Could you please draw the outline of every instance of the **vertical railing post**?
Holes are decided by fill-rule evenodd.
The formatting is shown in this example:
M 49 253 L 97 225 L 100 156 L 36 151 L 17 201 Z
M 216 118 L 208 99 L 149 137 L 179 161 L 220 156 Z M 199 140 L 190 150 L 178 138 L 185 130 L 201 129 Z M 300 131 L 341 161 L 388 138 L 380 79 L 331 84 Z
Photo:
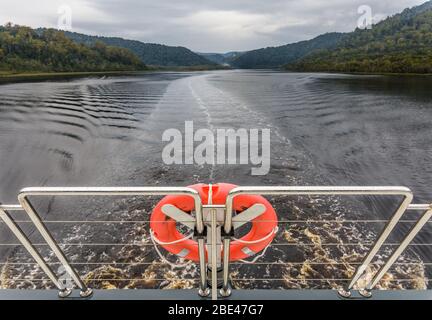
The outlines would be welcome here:
M 211 268 L 212 296 L 212 300 L 217 300 L 218 296 L 218 277 L 217 258 L 218 254 L 217 237 L 217 211 L 216 209 L 212 209 L 210 210 L 211 220 Z
M 92 295 L 92 291 L 82 280 L 76 271 L 73 267 L 71 267 L 70 263 L 60 247 L 59 246 L 52 235 L 49 231 L 36 211 L 29 201 L 28 203 L 26 196 L 19 198 L 22 207 L 26 211 L 33 223 L 39 231 L 44 239 L 53 251 L 64 267 L 67 273 L 69 274 L 80 289 L 80 297 L 88 297 Z
M 432 217 L 432 204 L 428 205 L 411 205 L 409 209 L 414 210 L 425 211 L 419 219 L 411 229 L 402 241 L 398 248 L 394 251 L 387 261 L 379 270 L 371 281 L 367 284 L 366 289 L 360 292 L 366 296 L 370 296 L 370 291 L 376 286 L 385 274 L 397 260 L 407 247 L 424 226 Z
M 72 278 L 81 290 L 80 297 L 88 297 L 92 294 L 92 290 L 86 286 L 76 271 L 71 265 L 62 250 L 57 243 L 30 202 L 27 196 L 58 196 L 62 195 L 69 196 L 111 196 L 116 195 L 120 196 L 144 195 L 187 195 L 194 198 L 197 226 L 198 232 L 203 234 L 204 228 L 201 198 L 196 190 L 190 188 L 178 187 L 39 187 L 22 189 L 18 195 L 18 199 L 22 207 L 42 236 L 64 267 L 66 271 Z M 198 243 L 201 258 L 205 253 L 205 248 L 202 240 Z M 201 285 L 207 289 L 207 284 L 201 281 Z M 205 264 L 205 259 L 200 260 Z
M 224 252 L 223 257 L 223 282 L 222 287 L 220 291 L 221 296 L 226 297 L 228 297 L 232 294 L 231 289 L 229 285 L 229 269 L 230 249 L 230 244 L 231 240 L 227 235 L 223 240 L 223 248 Z
M 196 224 L 197 238 L 199 258 L 200 270 L 200 285 L 198 293 L 201 297 L 205 297 L 209 296 L 210 292 L 207 281 L 207 268 L 205 248 L 205 239 L 204 235 L 205 229 L 203 213 L 202 205 L 202 201 L 197 201 L 196 199 L 195 203 L 196 219 Z
M 398 222 L 409 206 L 413 198 L 412 192 L 410 192 L 404 196 L 404 199 L 392 217 L 387 223 L 382 232 L 368 253 L 364 258 L 361 264 L 357 269 L 345 291 L 348 292 L 352 289 L 357 282 L 367 269 L 370 264 L 394 228 Z
M 381 195 L 394 196 L 399 195 L 405 197 L 395 212 L 370 250 L 364 258 L 361 264 L 356 270 L 350 282 L 346 288 L 339 291 L 342 296 L 346 297 L 350 297 L 350 291 L 361 277 L 392 231 L 413 200 L 413 195 L 410 189 L 405 187 L 390 186 L 386 187 L 347 187 L 341 186 L 337 187 L 317 186 L 282 186 L 278 187 L 238 187 L 231 190 L 227 197 L 226 204 L 226 215 L 224 227 L 226 233 L 231 232 L 232 224 L 233 202 L 234 197 L 242 194 L 269 195 L 307 195 L 311 196 L 328 195 Z M 229 271 L 224 268 L 224 275 Z
M 202 297 L 207 297 L 210 293 L 210 292 L 207 281 L 207 268 L 205 250 L 205 238 L 201 236 L 197 239 L 198 245 L 199 256 L 200 272 L 200 281 L 198 294 Z
M 220 290 L 220 295 L 223 297 L 228 297 L 231 295 L 232 291 L 229 284 L 229 270 L 230 254 L 231 236 L 233 228 L 232 227 L 232 199 L 229 194 L 226 199 L 225 210 L 224 223 L 222 227 L 223 251 L 223 253 L 222 286 Z
M 55 274 L 51 268 L 40 254 L 33 245 L 29 239 L 22 230 L 16 223 L 12 217 L 7 213 L 6 209 L 8 209 L 6 205 L 5 207 L 0 206 L 0 217 L 28 252 L 33 258 L 40 267 L 55 285 L 59 291 L 59 296 L 63 298 L 69 296 L 72 292 L 71 288 L 65 287 Z M 20 206 L 7 206 L 16 211 L 23 210 Z

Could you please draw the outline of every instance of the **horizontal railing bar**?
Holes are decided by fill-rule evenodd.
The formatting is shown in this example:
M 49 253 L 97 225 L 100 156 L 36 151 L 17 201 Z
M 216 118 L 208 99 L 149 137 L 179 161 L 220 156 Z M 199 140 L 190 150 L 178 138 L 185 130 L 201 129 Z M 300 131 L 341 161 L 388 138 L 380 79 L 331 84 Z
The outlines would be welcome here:
M 24 211 L 24 210 L 21 205 L 17 204 L 9 205 L 5 204 L 1 204 L 3 205 L 0 205 L 0 208 L 4 210 L 15 211 Z M 430 204 L 410 204 L 407 209 L 408 210 L 429 210 L 430 208 Z M 106 193 L 107 195 L 111 195 L 112 191 L 107 191 Z M 98 192 L 96 194 L 96 192 L 92 194 L 95 195 L 99 195 L 102 193 Z M 89 191 L 84 194 L 88 195 L 92 195 Z M 82 191 L 82 188 L 74 188 L 74 189 L 78 190 Z M 51 188 L 56 190 L 59 188 Z M 173 188 L 167 187 L 171 190 Z M 66 196 L 67 193 L 62 194 Z M 72 189 L 73 188 L 68 188 L 68 189 Z M 32 189 L 34 188 L 30 188 L 28 189 Z M 59 194 L 58 192 L 55 194 Z M 49 188 L 44 188 L 47 189 Z
M 407 209 L 407 210 L 411 210 L 426 211 L 431 209 L 432 208 L 431 204 L 410 204 Z
M 340 262 L 325 262 L 321 263 L 317 262 L 308 262 L 303 262 L 255 262 L 254 265 L 302 265 L 306 263 L 309 265 L 359 265 L 362 263 L 356 262 L 358 263 Z M 114 263 L 94 262 L 78 262 L 69 264 L 73 265 L 131 265 L 135 266 L 142 265 L 166 265 L 166 262 L 159 262 L 137 263 L 132 262 L 122 263 Z M 419 262 L 403 262 L 399 263 L 394 263 L 394 265 L 399 265 L 404 266 L 415 265 L 432 266 L 432 261 L 431 263 Z M 34 262 L 24 262 L 20 263 L 16 262 L 0 262 L 0 265 L 38 265 Z M 249 263 L 243 262 L 231 262 L 230 265 L 250 265 Z M 52 263 L 46 263 L 49 265 L 60 265 L 60 262 L 54 262 Z M 383 263 L 371 263 L 371 265 L 382 265 Z
M 283 281 L 287 282 L 292 281 L 339 281 L 347 281 L 352 279 L 350 278 L 333 278 L 313 279 L 292 279 L 276 278 L 270 279 L 264 278 L 260 278 L 262 279 L 232 279 L 232 281 Z M 384 280 L 387 282 L 406 282 L 415 281 L 415 279 L 393 279 Z M 425 279 L 426 282 L 429 282 L 431 280 Z
M 170 279 L 154 278 L 115 278 L 109 279 L 111 278 L 103 279 L 96 278 L 88 279 L 84 279 L 86 283 L 93 281 L 166 281 L 170 282 L 187 280 L 190 281 L 199 281 L 199 279 L 189 278 Z M 240 279 L 236 279 L 232 278 L 232 281 L 283 281 L 287 282 L 294 281 L 300 281 L 298 282 L 307 281 L 347 281 L 352 278 L 332 278 L 310 279 L 296 279 L 274 278 L 256 278 Z M 24 279 L 17 278 L 19 279 L 11 279 L 7 281 L 51 281 L 48 279 L 30 279 L 22 278 Z M 393 279 L 395 278 L 386 280 L 386 282 L 406 282 L 415 281 L 415 279 Z M 428 283 L 431 280 L 425 279 Z
M 0 205 L 0 209 L 8 211 L 21 211 L 25 210 L 20 206 L 22 205 Z
M 329 262 L 323 263 L 299 262 L 284 262 L 280 263 L 270 262 L 256 262 L 253 264 L 260 265 L 302 265 L 306 263 L 306 264 L 311 265 L 361 265 L 361 263 L 347 263 L 339 262 L 333 263 Z M 403 263 L 396 263 L 393 265 L 407 266 L 411 265 L 415 265 L 432 266 L 432 263 L 416 262 L 409 263 L 409 262 L 405 263 L 401 262 Z M 233 265 L 250 265 L 250 264 L 242 262 L 234 262 L 229 264 Z M 384 263 L 380 263 L 376 262 L 377 263 L 371 263 L 371 265 L 381 265 Z
M 167 281 L 171 282 L 176 281 L 182 281 L 186 280 L 195 281 L 199 281 L 199 279 L 192 279 L 186 278 L 176 279 L 172 279 L 152 278 L 121 278 L 105 279 L 94 278 L 90 279 L 85 279 L 85 282 L 96 281 L 148 281 Z M 7 281 L 51 281 L 48 279 L 33 279 L 21 278 L 23 279 L 17 278 L 19 279 L 11 279 Z
M 318 223 L 322 224 L 326 223 L 385 223 L 389 220 L 281 220 L 283 221 L 275 220 L 261 220 L 259 221 L 255 221 L 255 223 Z M 51 224 L 60 223 L 78 223 L 101 224 L 123 224 L 128 223 L 132 224 L 145 223 L 165 223 L 168 221 L 152 221 L 148 220 L 126 221 L 114 220 L 114 221 L 80 220 L 43 220 L 44 223 L 53 223 Z M 413 223 L 417 222 L 417 220 L 400 220 L 399 223 Z M 32 220 L 15 220 L 16 223 L 32 223 Z M 251 222 L 248 220 L 242 221 L 238 220 L 236 222 Z M 191 222 L 187 221 L 175 220 L 178 222 Z M 428 221 L 428 223 L 432 223 L 432 221 Z M 4 223 L 2 220 L 0 223 Z
M 337 220 L 261 220 L 257 222 L 268 222 L 291 223 L 353 223 L 357 222 L 378 223 L 384 223 L 389 221 L 387 220 L 360 220 L 341 220 L 335 219 Z M 150 220 L 132 220 L 128 221 L 118 220 L 111 221 L 107 220 L 103 221 L 95 220 L 43 220 L 44 223 L 85 223 L 83 222 L 90 223 L 150 223 Z M 406 209 L 409 210 L 416 211 L 429 210 L 432 206 L 429 204 L 412 204 Z M 0 205 L 0 209 L 8 211 L 24 211 L 21 205 Z M 417 222 L 417 220 L 400 220 L 399 223 L 413 223 Z M 20 223 L 32 223 L 32 220 L 15 220 L 15 222 Z M 155 222 L 166 222 L 165 220 L 163 221 L 152 221 Z M 240 222 L 249 222 L 249 220 L 245 221 L 237 221 Z M 99 193 L 95 193 L 96 196 Z M 0 223 L 4 223 L 2 220 Z
M 33 196 L 37 195 L 44 196 L 42 195 L 49 196 L 47 195 L 56 196 L 138 196 L 142 194 L 157 196 L 165 196 L 168 194 L 175 194 L 184 192 L 188 194 L 198 194 L 194 189 L 183 187 L 29 187 L 21 190 L 19 194 L 25 194 Z
M 58 245 L 63 246 L 155 246 L 151 243 L 145 243 L 141 244 L 135 243 L 58 243 Z M 319 246 L 368 246 L 373 245 L 373 243 L 320 243 Z M 268 246 L 317 246 L 317 244 L 311 243 L 273 243 Z M 408 246 L 432 246 L 432 243 L 412 243 Z M 0 246 L 21 246 L 21 243 L 12 243 L 10 244 L 0 243 Z M 385 243 L 382 245 L 389 246 L 399 246 L 401 243 Z M 33 246 L 48 246 L 48 244 L 44 243 L 37 243 Z M 176 244 L 171 244 L 172 246 L 176 245 L 181 246 L 185 245 L 181 243 Z M 199 244 L 190 244 L 197 246 Z
M 322 243 L 318 245 L 325 246 L 370 246 L 374 244 L 375 243 L 345 243 L 347 244 L 341 243 Z M 318 244 L 308 243 L 295 243 L 281 244 L 276 243 L 269 245 L 272 246 L 285 246 L 283 245 L 294 246 L 296 245 L 301 246 L 315 246 Z M 410 246 L 432 246 L 432 243 L 411 243 Z M 401 244 L 399 243 L 384 243 L 383 246 L 398 246 Z

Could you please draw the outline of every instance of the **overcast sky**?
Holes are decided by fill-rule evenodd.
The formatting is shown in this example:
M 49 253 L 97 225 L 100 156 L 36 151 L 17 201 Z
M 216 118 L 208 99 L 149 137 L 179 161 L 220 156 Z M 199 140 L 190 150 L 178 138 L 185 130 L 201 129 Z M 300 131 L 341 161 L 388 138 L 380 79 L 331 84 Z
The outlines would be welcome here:
M 372 13 L 377 20 L 401 11 L 405 8 L 421 4 L 427 0 L 0 0 L 0 23 L 12 22 L 33 27 L 57 27 L 59 18 L 59 8 L 65 5 L 71 9 L 72 31 L 95 35 L 116 36 L 148 42 L 185 46 L 195 51 L 208 52 L 224 52 L 236 50 L 243 51 L 262 47 L 281 45 L 311 38 L 325 32 L 338 31 L 350 31 L 354 29 L 360 16 L 358 9 L 362 4 L 372 7 Z

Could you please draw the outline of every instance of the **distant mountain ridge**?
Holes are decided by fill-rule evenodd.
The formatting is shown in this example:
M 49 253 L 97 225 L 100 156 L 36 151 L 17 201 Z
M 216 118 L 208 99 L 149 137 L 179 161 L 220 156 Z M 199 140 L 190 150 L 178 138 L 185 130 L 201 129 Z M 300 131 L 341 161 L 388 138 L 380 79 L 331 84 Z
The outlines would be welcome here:
M 65 35 L 72 40 L 76 42 L 88 45 L 94 44 L 95 42 L 100 41 L 111 46 L 121 47 L 129 50 L 138 56 L 144 64 L 153 66 L 172 67 L 185 67 L 208 66 L 215 67 L 218 65 L 215 62 L 211 61 L 200 55 L 195 53 L 184 47 L 177 47 L 151 43 L 145 43 L 135 40 L 129 40 L 117 37 L 92 36 L 73 32 L 65 32 Z
M 206 53 L 196 52 L 196 53 L 213 62 L 221 65 L 230 66 L 233 60 L 245 53 L 246 52 L 233 51 L 232 52 L 222 53 Z
M 316 52 L 298 61 L 289 64 L 285 67 L 290 70 L 301 71 L 359 72 L 384 73 L 432 73 L 432 0 L 421 5 L 407 9 L 376 24 L 370 29 L 363 30 L 359 29 L 346 35 L 336 48 Z
M 270 47 L 243 52 L 211 53 L 196 53 L 184 47 L 149 43 L 115 37 L 94 36 L 43 28 L 36 29 L 10 24 L 0 27 L 0 71 L 11 72 L 55 72 L 137 70 L 144 70 L 151 66 L 162 69 L 191 70 L 218 69 L 225 67 L 249 69 L 270 68 L 283 68 L 293 71 L 332 72 L 401 73 L 432 73 L 432 0 L 421 5 L 406 9 L 376 24 L 370 29 L 360 29 L 347 33 L 327 33 L 308 40 L 275 47 Z
M 432 9 L 432 1 L 428 1 L 420 5 L 412 7 L 413 8 L 407 8 L 401 13 L 395 15 L 403 15 L 408 18 L 408 17 L 412 17 L 419 14 L 431 9 Z
M 329 33 L 321 35 L 311 40 L 303 41 L 276 47 L 270 47 L 249 51 L 239 56 L 230 62 L 233 67 L 249 69 L 256 68 L 279 68 L 286 64 L 294 62 L 304 57 L 315 50 L 334 48 L 345 35 L 344 33 L 334 33 Z

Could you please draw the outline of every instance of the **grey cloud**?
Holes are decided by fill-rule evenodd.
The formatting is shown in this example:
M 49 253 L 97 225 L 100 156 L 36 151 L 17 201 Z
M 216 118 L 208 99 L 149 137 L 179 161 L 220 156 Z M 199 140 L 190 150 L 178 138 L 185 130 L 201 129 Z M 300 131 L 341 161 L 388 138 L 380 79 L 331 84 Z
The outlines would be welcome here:
M 11 10 L 15 13 L 9 20 L 36 26 L 55 26 L 57 19 L 55 10 L 46 11 L 47 7 L 63 4 L 71 5 L 73 12 L 73 31 L 110 36 L 119 36 L 142 41 L 185 46 L 197 51 L 210 52 L 222 52 L 234 50 L 246 50 L 263 47 L 280 45 L 311 38 L 325 32 L 338 31 L 344 32 L 353 30 L 356 26 L 358 17 L 357 8 L 361 5 L 370 5 L 374 14 L 387 16 L 397 13 L 405 8 L 423 3 L 426 0 L 301 0 L 216 0 L 164 0 L 160 1 L 138 0 L 41 0 L 45 6 L 38 6 L 39 2 L 19 0 L 13 1 L 17 7 L 22 3 L 27 2 L 20 10 L 14 10 L 10 5 L 0 15 L 1 20 L 6 20 L 5 11 Z

